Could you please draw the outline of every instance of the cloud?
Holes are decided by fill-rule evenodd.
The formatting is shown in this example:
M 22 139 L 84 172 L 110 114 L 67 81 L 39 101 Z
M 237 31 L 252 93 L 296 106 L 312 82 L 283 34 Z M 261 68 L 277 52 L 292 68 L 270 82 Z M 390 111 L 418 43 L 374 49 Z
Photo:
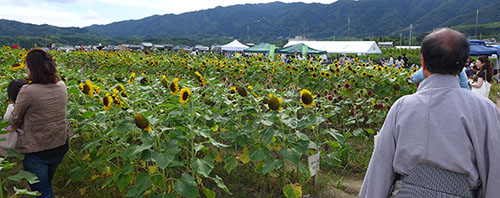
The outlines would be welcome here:
M 103 18 L 100 14 L 92 10 L 82 11 L 69 11 L 63 7 L 59 7 L 55 5 L 46 3 L 47 2 L 39 3 L 41 2 L 36 3 L 30 0 L 23 0 L 16 3 L 7 4 L 0 7 L 0 18 L 7 19 L 36 24 L 48 24 L 63 27 L 68 27 L 73 26 L 82 27 L 94 24 L 103 24 L 112 22 L 112 20 Z M 57 0 L 60 1 L 65 1 L 69 2 L 69 0 Z
M 220 0 L 216 1 L 198 0 L 184 0 L 178 1 L 168 0 L 0 0 L 3 1 L 0 7 L 0 18 L 13 20 L 37 24 L 47 24 L 65 27 L 72 26 L 82 27 L 94 24 L 105 24 L 117 21 L 130 19 L 147 17 L 156 14 L 180 14 L 186 12 L 208 9 L 220 6 L 228 6 L 237 4 L 254 3 L 264 3 L 273 2 L 277 0 Z M 300 1 L 294 0 L 280 0 L 284 2 L 303 2 L 310 3 L 314 2 L 323 3 L 331 3 L 337 0 L 304 0 Z

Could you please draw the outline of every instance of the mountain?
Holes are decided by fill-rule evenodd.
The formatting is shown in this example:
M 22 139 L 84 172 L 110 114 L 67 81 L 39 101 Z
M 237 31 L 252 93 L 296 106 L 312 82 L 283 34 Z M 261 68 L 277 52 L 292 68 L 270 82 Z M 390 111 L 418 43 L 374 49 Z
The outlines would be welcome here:
M 20 45 L 25 47 L 32 46 L 36 43 L 41 46 L 45 46 L 52 43 L 63 44 L 77 45 L 93 43 L 98 43 L 115 42 L 116 39 L 102 35 L 91 30 L 75 27 L 58 27 L 45 24 L 43 25 L 38 25 L 18 22 L 16 21 L 0 19 L 0 45 L 12 45 L 13 42 L 19 42 Z
M 500 0 L 361 0 L 357 1 L 349 0 L 340 0 L 330 4 L 324 4 L 286 3 L 278 2 L 262 4 L 249 4 L 229 6 L 179 14 L 156 15 L 137 20 L 122 21 L 104 25 L 94 25 L 84 28 L 112 37 L 127 37 L 134 36 L 167 38 L 186 37 L 232 37 L 247 41 L 273 41 L 285 38 L 300 36 L 317 39 L 330 39 L 350 36 L 360 38 L 368 37 L 385 36 L 401 32 L 407 32 L 409 25 L 413 23 L 414 33 L 423 33 L 442 26 L 449 26 L 471 24 L 475 23 L 476 10 L 480 8 L 480 23 L 487 23 L 500 21 Z M 350 28 L 348 28 L 348 18 L 350 18 Z
M 69 35 L 95 33 L 93 31 L 86 29 L 74 27 L 58 27 L 45 24 L 43 25 L 37 25 L 9 20 L 0 19 L 0 36 L 36 36 L 59 35 Z
M 408 35 L 410 24 L 413 24 L 413 33 L 421 35 L 439 27 L 456 27 L 471 35 L 471 26 L 475 30 L 476 10 L 479 10 L 479 33 L 483 33 L 489 36 L 498 36 L 498 22 L 500 22 L 500 0 L 345 0 L 339 0 L 331 4 L 305 3 L 287 3 L 277 2 L 262 4 L 246 4 L 222 7 L 178 14 L 155 15 L 137 20 L 130 20 L 117 22 L 105 25 L 94 25 L 83 28 L 64 28 L 47 25 L 36 25 L 7 20 L 0 20 L 0 43 L 9 45 L 15 41 L 21 41 L 24 46 L 31 45 L 35 42 L 47 44 L 52 43 L 76 45 L 94 43 L 112 44 L 125 43 L 136 43 L 142 41 L 149 41 L 157 43 L 192 44 L 206 44 L 221 43 L 237 38 L 244 42 L 282 42 L 286 39 L 298 36 L 303 36 L 309 39 L 336 39 L 334 40 L 390 37 L 399 40 L 399 34 Z

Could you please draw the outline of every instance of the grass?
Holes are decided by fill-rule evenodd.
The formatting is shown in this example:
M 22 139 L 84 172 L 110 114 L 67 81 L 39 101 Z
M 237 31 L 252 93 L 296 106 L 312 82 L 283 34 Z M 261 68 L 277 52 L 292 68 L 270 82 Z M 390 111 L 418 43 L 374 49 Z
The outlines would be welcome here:
M 493 83 L 490 89 L 490 93 L 489 98 L 491 100 L 495 103 L 497 103 L 497 101 L 500 97 L 500 84 L 498 83 Z

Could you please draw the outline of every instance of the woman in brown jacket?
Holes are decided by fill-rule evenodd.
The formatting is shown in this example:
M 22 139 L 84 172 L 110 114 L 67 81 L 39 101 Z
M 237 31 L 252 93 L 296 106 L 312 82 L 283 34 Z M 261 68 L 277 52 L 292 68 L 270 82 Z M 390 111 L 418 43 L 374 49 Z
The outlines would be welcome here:
M 18 134 L 18 139 L 13 149 L 17 152 L 25 154 L 23 162 L 24 169 L 35 174 L 40 182 L 30 185 L 31 190 L 40 192 L 42 197 L 53 197 L 52 186 L 52 178 L 58 165 L 61 163 L 65 154 L 68 150 L 68 141 L 72 134 L 70 126 L 66 116 L 67 94 L 66 84 L 57 77 L 57 71 L 55 63 L 49 53 L 42 49 L 37 48 L 29 51 L 25 59 L 26 67 L 26 72 L 31 83 L 23 86 L 18 94 L 13 113 L 10 121 Z

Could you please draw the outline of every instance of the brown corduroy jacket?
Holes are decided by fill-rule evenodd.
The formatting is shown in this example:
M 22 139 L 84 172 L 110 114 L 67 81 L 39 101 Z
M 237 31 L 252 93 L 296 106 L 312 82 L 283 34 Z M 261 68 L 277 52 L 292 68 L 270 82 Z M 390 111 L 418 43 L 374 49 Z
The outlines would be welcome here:
M 17 98 L 12 116 L 10 121 L 18 134 L 18 138 L 13 150 L 19 153 L 30 153 L 42 151 L 58 147 L 64 145 L 73 134 L 66 115 L 67 107 L 67 89 L 65 83 L 61 81 L 54 84 L 28 84 L 23 86 L 19 92 Z

